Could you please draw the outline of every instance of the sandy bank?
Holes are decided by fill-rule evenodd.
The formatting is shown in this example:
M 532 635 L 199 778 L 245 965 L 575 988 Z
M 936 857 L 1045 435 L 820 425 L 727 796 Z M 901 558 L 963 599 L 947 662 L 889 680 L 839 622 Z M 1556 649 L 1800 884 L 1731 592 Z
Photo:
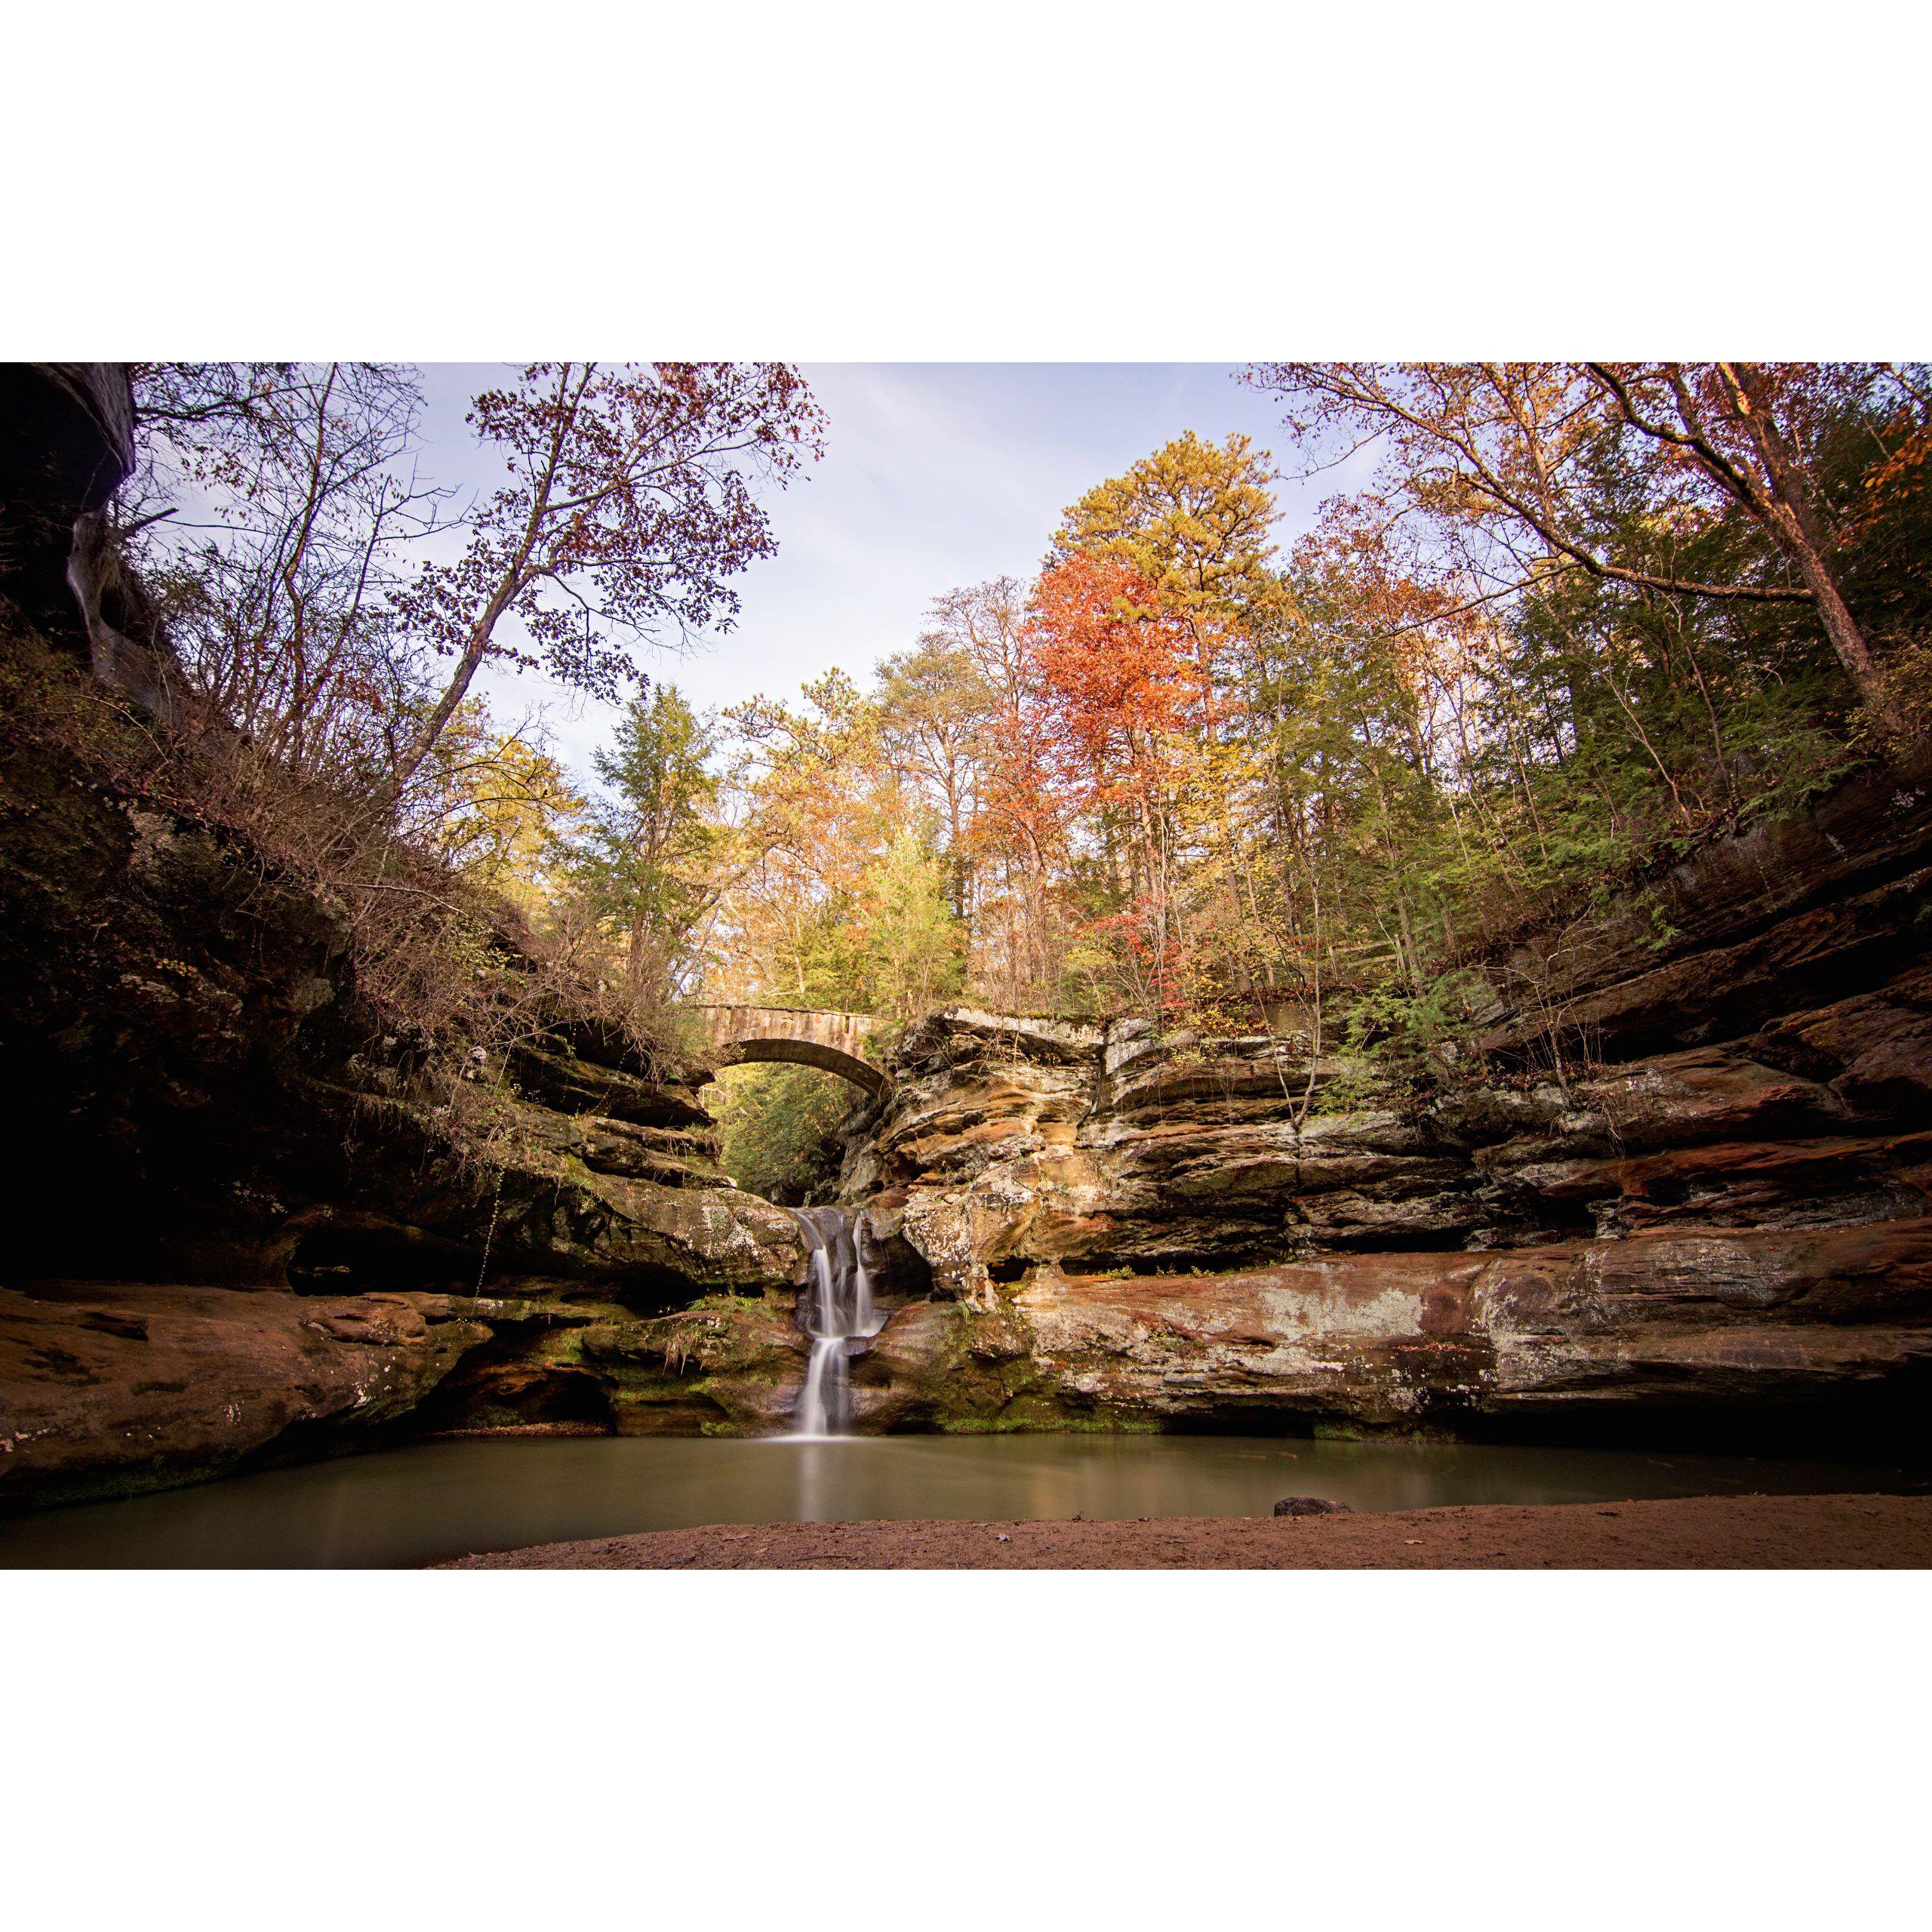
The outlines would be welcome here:
M 838 1524 L 724 1525 L 559 1543 L 469 1557 L 445 1567 L 460 1568 L 1214 1569 L 1441 1568 L 1889 1568 L 1932 1567 L 1932 1496 L 1709 1497 L 1600 1504 L 1458 1507 L 1305 1518 L 1203 1518 L 1113 1521 L 872 1521 Z

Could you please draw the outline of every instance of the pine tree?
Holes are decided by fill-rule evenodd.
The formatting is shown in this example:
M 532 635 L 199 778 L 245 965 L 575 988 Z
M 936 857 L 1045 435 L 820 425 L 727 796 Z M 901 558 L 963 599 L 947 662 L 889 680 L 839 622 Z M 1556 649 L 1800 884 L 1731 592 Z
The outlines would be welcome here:
M 676 989 L 690 968 L 692 937 L 716 899 L 715 861 L 722 835 L 712 818 L 720 783 L 708 764 L 715 743 L 711 726 L 694 712 L 674 685 L 657 685 L 648 696 L 632 697 L 620 715 L 610 747 L 595 754 L 593 764 L 607 795 L 592 808 L 590 828 L 574 859 L 574 876 L 593 910 L 624 931 L 626 977 L 633 996 L 663 1001 Z

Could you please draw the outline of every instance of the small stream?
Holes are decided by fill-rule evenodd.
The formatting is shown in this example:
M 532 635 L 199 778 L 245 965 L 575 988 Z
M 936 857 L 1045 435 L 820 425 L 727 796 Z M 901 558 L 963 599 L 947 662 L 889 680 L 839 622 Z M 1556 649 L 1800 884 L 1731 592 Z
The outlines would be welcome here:
M 1177 1435 L 1022 1435 L 727 1440 L 697 1438 L 510 1438 L 439 1441 L 259 1474 L 143 1497 L 0 1518 L 0 1567 L 354 1567 L 423 1565 L 476 1551 L 702 1524 L 922 1518 L 991 1519 L 1270 1515 L 1275 1500 L 1293 1494 L 1328 1496 L 1364 1511 L 1455 1504 L 1574 1503 L 1709 1494 L 1924 1491 L 1925 1475 L 1881 1466 L 1589 1450 L 1393 1441 L 1361 1443 Z

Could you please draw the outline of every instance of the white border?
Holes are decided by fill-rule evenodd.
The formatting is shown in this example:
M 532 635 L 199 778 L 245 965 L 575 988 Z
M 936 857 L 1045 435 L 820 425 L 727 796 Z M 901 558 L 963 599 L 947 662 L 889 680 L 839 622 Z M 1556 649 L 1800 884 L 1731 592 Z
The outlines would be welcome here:
M 37 8 L 8 23 L 2 349 L 14 356 L 379 354 L 445 360 L 555 353 L 924 359 L 1506 353 L 1924 355 L 1927 347 L 1918 81 L 1927 68 L 1924 13 L 1865 5 L 1247 8 L 995 4 L 974 8 Z M 20 1926 L 541 1927 L 689 1914 L 709 1924 L 903 1917 L 924 1926 L 1302 1921 L 1327 1906 L 1346 1924 L 1866 1925 L 1900 1917 L 1926 1703 L 1922 1577 L 480 1577 L 9 1575 L 0 1582 L 8 1653 L 3 1890 Z

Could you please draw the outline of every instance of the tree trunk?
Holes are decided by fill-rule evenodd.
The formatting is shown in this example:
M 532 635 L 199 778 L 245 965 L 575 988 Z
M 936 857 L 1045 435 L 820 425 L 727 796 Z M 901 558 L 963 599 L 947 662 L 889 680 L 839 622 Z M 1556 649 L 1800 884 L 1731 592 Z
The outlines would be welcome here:
M 458 709 L 488 649 L 488 633 L 478 628 L 463 654 L 448 688 L 412 744 L 399 758 L 390 783 L 389 794 L 392 802 L 398 798 Z
M 1816 510 L 1801 459 L 1786 441 L 1771 414 L 1770 389 L 1757 365 L 1742 362 L 1726 365 L 1743 405 L 1737 411 L 1770 481 L 1772 499 L 1767 521 L 1774 537 L 1792 560 L 1815 599 L 1823 628 L 1863 703 L 1894 734 L 1904 731 L 1904 720 L 1854 617 L 1847 607 L 1826 555 L 1829 540 Z
M 641 902 L 633 908 L 629 928 L 627 964 L 629 986 L 634 998 L 642 986 L 645 974 L 645 909 Z
M 1844 601 L 1833 574 L 1803 518 L 1791 503 L 1780 500 L 1770 522 L 1774 532 L 1814 593 L 1823 628 L 1863 702 L 1894 732 L 1902 730 L 1903 720 L 1890 700 L 1883 678 L 1860 629 Z

